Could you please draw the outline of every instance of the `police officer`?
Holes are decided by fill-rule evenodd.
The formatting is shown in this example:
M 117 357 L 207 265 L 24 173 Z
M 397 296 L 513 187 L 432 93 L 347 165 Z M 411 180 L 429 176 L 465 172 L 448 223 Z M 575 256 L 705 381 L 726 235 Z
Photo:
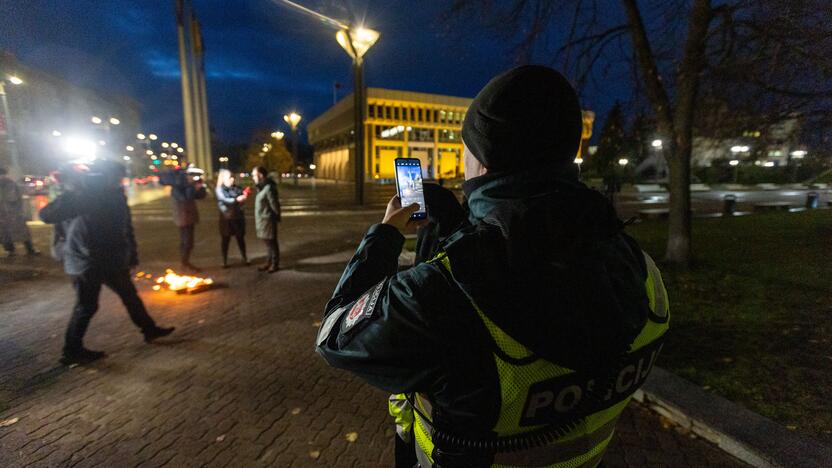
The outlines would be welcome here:
M 655 264 L 625 232 L 612 206 L 599 194 L 579 182 L 573 161 L 580 145 L 582 119 L 577 95 L 563 76 L 548 67 L 524 66 L 508 71 L 489 82 L 471 103 L 463 127 L 468 222 L 443 242 L 436 257 L 397 274 L 397 261 L 415 206 L 403 207 L 393 198 L 381 223 L 371 227 L 343 274 L 327 307 L 317 339 L 317 351 L 333 366 L 353 372 L 375 386 L 394 393 L 390 406 L 402 441 L 409 441 L 421 467 L 552 466 L 598 466 L 612 437 L 617 418 L 652 369 L 668 325 L 667 295 Z

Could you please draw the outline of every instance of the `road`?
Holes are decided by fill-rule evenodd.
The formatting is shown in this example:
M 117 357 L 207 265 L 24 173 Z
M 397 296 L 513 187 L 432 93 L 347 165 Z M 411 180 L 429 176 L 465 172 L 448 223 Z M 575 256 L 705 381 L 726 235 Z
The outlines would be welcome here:
M 76 466 L 279 466 L 378 467 L 391 466 L 394 431 L 386 409 L 386 395 L 350 375 L 327 367 L 312 349 L 322 310 L 348 257 L 369 224 L 380 220 L 382 203 L 391 194 L 381 189 L 369 195 L 372 209 L 350 209 L 350 188 L 324 185 L 315 190 L 281 188 L 281 197 L 286 213 L 280 231 L 283 270 L 270 276 L 243 265 L 221 270 L 216 210 L 211 201 L 202 202 L 194 261 L 223 287 L 192 296 L 152 291 L 150 282 L 138 282 L 141 295 L 159 324 L 177 326 L 176 334 L 153 345 L 145 345 L 114 294 L 103 291 L 100 310 L 91 325 L 86 344 L 108 352 L 108 358 L 90 365 L 67 368 L 57 364 L 73 297 L 69 282 L 49 257 L 0 259 L 0 457 L 0 467 Z M 737 461 L 635 403 L 624 414 L 606 460 L 609 466 L 741 466 Z M 176 230 L 170 219 L 169 200 L 163 199 L 132 207 L 143 270 L 156 274 L 177 263 Z M 39 225 L 32 226 L 37 246 L 46 251 L 51 228 Z M 249 234 L 250 255 L 262 263 L 265 249 Z M 237 262 L 236 249 L 231 246 L 231 262 Z

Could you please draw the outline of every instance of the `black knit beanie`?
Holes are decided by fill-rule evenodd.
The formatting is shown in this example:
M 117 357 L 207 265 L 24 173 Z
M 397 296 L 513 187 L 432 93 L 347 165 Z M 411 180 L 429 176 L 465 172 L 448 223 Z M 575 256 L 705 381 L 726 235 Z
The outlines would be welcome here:
M 466 115 L 462 130 L 462 138 L 475 157 L 491 172 L 511 172 L 531 168 L 535 165 L 572 163 L 580 145 L 582 126 L 582 114 L 577 95 L 567 80 L 558 72 L 548 67 L 535 65 L 516 67 L 492 79 L 474 99 Z

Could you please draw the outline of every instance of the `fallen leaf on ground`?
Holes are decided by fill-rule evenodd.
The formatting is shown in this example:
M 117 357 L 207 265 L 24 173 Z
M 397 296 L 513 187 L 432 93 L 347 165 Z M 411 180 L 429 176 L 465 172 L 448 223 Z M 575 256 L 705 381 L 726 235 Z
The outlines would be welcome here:
M 786 428 L 790 430 L 796 430 L 797 428 L 797 426 L 793 425 L 787 425 Z
M 7 427 L 12 425 L 18 422 L 20 418 L 16 417 L 9 419 L 0 421 L 0 427 Z
M 727 357 L 723 358 L 720 360 L 725 363 L 729 363 L 733 362 L 733 358 Z
M 200 319 L 198 322 L 198 324 L 202 324 L 206 321 L 204 319 Z
M 348 442 L 353 443 L 358 440 L 358 433 L 356 432 L 350 432 L 345 435 L 345 438 Z
M 318 459 L 320 456 L 320 451 L 316 451 L 318 450 L 314 451 L 311 451 L 309 452 L 309 456 L 313 459 Z
M 321 323 L 320 321 L 316 321 L 311 325 L 316 328 L 320 327 Z
M 711 386 L 707 385 L 706 385 L 701 388 L 704 390 L 710 390 L 711 388 Z
M 301 408 L 294 408 L 291 412 L 292 415 L 296 415 L 300 413 L 301 412 Z
M 226 435 L 224 434 L 222 435 L 221 435 L 216 438 L 216 442 L 223 442 L 225 439 Z

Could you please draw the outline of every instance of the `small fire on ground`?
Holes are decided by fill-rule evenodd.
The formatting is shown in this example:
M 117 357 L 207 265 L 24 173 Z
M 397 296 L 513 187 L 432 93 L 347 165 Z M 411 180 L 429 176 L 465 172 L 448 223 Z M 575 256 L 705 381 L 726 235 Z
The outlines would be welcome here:
M 179 294 L 192 294 L 204 291 L 212 288 L 214 284 L 213 279 L 194 276 L 183 275 L 177 274 L 173 269 L 166 269 L 165 275 L 156 278 L 155 283 L 152 288 L 154 291 L 167 290 L 173 291 Z M 136 279 L 141 279 L 152 280 L 153 276 L 150 273 L 140 272 L 136 274 Z

